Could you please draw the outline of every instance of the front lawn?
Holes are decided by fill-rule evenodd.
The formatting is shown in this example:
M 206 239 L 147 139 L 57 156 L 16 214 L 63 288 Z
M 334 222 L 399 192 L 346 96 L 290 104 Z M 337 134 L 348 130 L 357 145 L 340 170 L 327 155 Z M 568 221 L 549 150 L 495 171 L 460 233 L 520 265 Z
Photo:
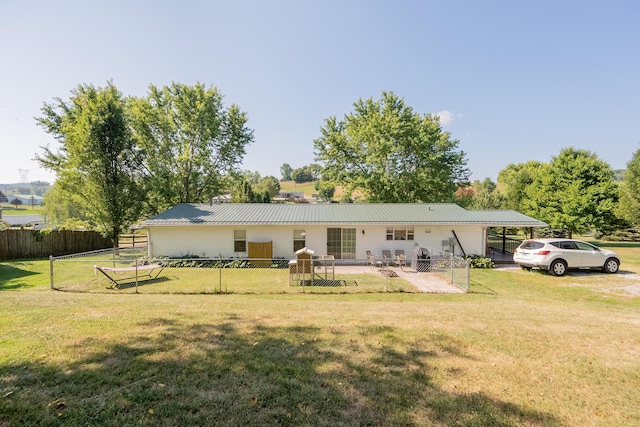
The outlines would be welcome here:
M 49 290 L 49 261 L 0 262 L 0 425 L 114 426 L 119 425 L 316 425 L 320 426 L 401 425 L 535 425 L 634 426 L 640 424 L 640 376 L 640 298 L 615 288 L 640 283 L 636 266 L 628 263 L 640 249 L 616 248 L 623 256 L 622 271 L 617 275 L 578 272 L 561 278 L 516 269 L 472 270 L 471 294 L 435 295 L 399 293 L 331 294 L 251 294 L 161 295 L 72 293 Z

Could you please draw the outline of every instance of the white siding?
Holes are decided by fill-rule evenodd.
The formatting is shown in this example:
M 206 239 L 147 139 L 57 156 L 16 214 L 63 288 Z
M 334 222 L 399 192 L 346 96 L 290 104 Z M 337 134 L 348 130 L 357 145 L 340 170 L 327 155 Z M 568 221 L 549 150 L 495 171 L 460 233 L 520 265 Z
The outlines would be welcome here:
M 205 257 L 247 257 L 246 253 L 234 253 L 233 230 L 246 230 L 247 241 L 260 242 L 273 241 L 273 257 L 291 259 L 296 255 L 293 249 L 293 230 L 305 230 L 306 235 L 305 244 L 318 255 L 326 255 L 327 226 L 272 226 L 268 225 L 258 226 L 199 226 L 162 227 L 149 227 L 149 255 L 157 256 L 180 257 L 190 255 Z M 359 226 L 347 225 L 343 228 L 356 228 L 356 259 L 365 259 L 367 249 L 379 257 L 385 248 L 393 252 L 397 249 L 403 249 L 407 255 L 412 252 L 416 244 L 441 249 L 443 241 L 453 237 L 452 229 L 456 233 L 466 254 L 484 254 L 485 245 L 482 227 L 470 225 L 460 226 L 414 226 L 414 240 L 386 240 L 386 226 L 375 226 L 369 225 Z M 456 255 L 461 255 L 460 247 L 456 244 Z

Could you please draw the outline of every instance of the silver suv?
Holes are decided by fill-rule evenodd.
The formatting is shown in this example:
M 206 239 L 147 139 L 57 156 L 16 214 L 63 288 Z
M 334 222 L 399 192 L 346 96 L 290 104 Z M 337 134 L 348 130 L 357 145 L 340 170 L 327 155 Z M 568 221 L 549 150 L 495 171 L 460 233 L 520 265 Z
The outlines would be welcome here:
M 555 276 L 563 276 L 568 269 L 600 269 L 607 273 L 616 273 L 620 265 L 620 258 L 615 252 L 600 248 L 584 241 L 569 239 L 546 238 L 545 239 L 524 240 L 514 252 L 513 260 L 523 268 L 528 269 L 535 268 L 547 270 Z

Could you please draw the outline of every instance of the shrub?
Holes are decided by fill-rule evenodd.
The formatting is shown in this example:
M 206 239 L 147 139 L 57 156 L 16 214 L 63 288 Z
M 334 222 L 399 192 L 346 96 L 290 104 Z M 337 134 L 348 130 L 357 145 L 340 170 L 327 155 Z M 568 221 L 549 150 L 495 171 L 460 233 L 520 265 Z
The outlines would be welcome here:
M 490 258 L 478 255 L 475 255 L 467 257 L 467 261 L 468 261 L 471 268 L 479 268 L 490 269 L 494 267 L 494 263 Z
M 640 241 L 640 227 L 635 226 L 637 227 L 633 227 L 614 231 L 606 234 L 598 231 L 595 235 L 596 238 L 600 240 L 614 241 L 635 242 Z

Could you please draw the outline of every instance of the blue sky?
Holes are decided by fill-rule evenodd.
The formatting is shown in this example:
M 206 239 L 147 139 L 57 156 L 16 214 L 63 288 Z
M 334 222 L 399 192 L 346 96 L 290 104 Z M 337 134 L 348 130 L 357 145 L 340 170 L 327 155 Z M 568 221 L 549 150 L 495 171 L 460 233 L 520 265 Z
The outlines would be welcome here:
M 519 1 L 405 0 L 383 1 L 318 0 L 151 1 L 57 1 L 2 0 L 0 8 L 0 183 L 20 182 L 19 170 L 27 171 L 28 181 L 54 179 L 31 160 L 45 145 L 58 146 L 54 140 L 34 123 L 43 103 L 58 97 L 66 100 L 75 86 L 87 82 L 101 87 L 110 79 L 124 95 L 145 96 L 149 84 L 161 86 L 175 82 L 215 86 L 224 94 L 226 105 L 236 104 L 247 113 L 256 140 L 248 148 L 242 168 L 279 177 L 282 163 L 297 168 L 314 162 L 313 143 L 328 116 L 344 117 L 358 99 L 379 98 L 382 91 L 393 91 L 418 113 L 441 113 L 443 127 L 466 153 L 472 179 L 497 178 L 498 172 L 509 164 L 537 160 L 547 162 L 567 146 L 593 151 L 614 169 L 624 169 L 640 144 L 640 1 Z

